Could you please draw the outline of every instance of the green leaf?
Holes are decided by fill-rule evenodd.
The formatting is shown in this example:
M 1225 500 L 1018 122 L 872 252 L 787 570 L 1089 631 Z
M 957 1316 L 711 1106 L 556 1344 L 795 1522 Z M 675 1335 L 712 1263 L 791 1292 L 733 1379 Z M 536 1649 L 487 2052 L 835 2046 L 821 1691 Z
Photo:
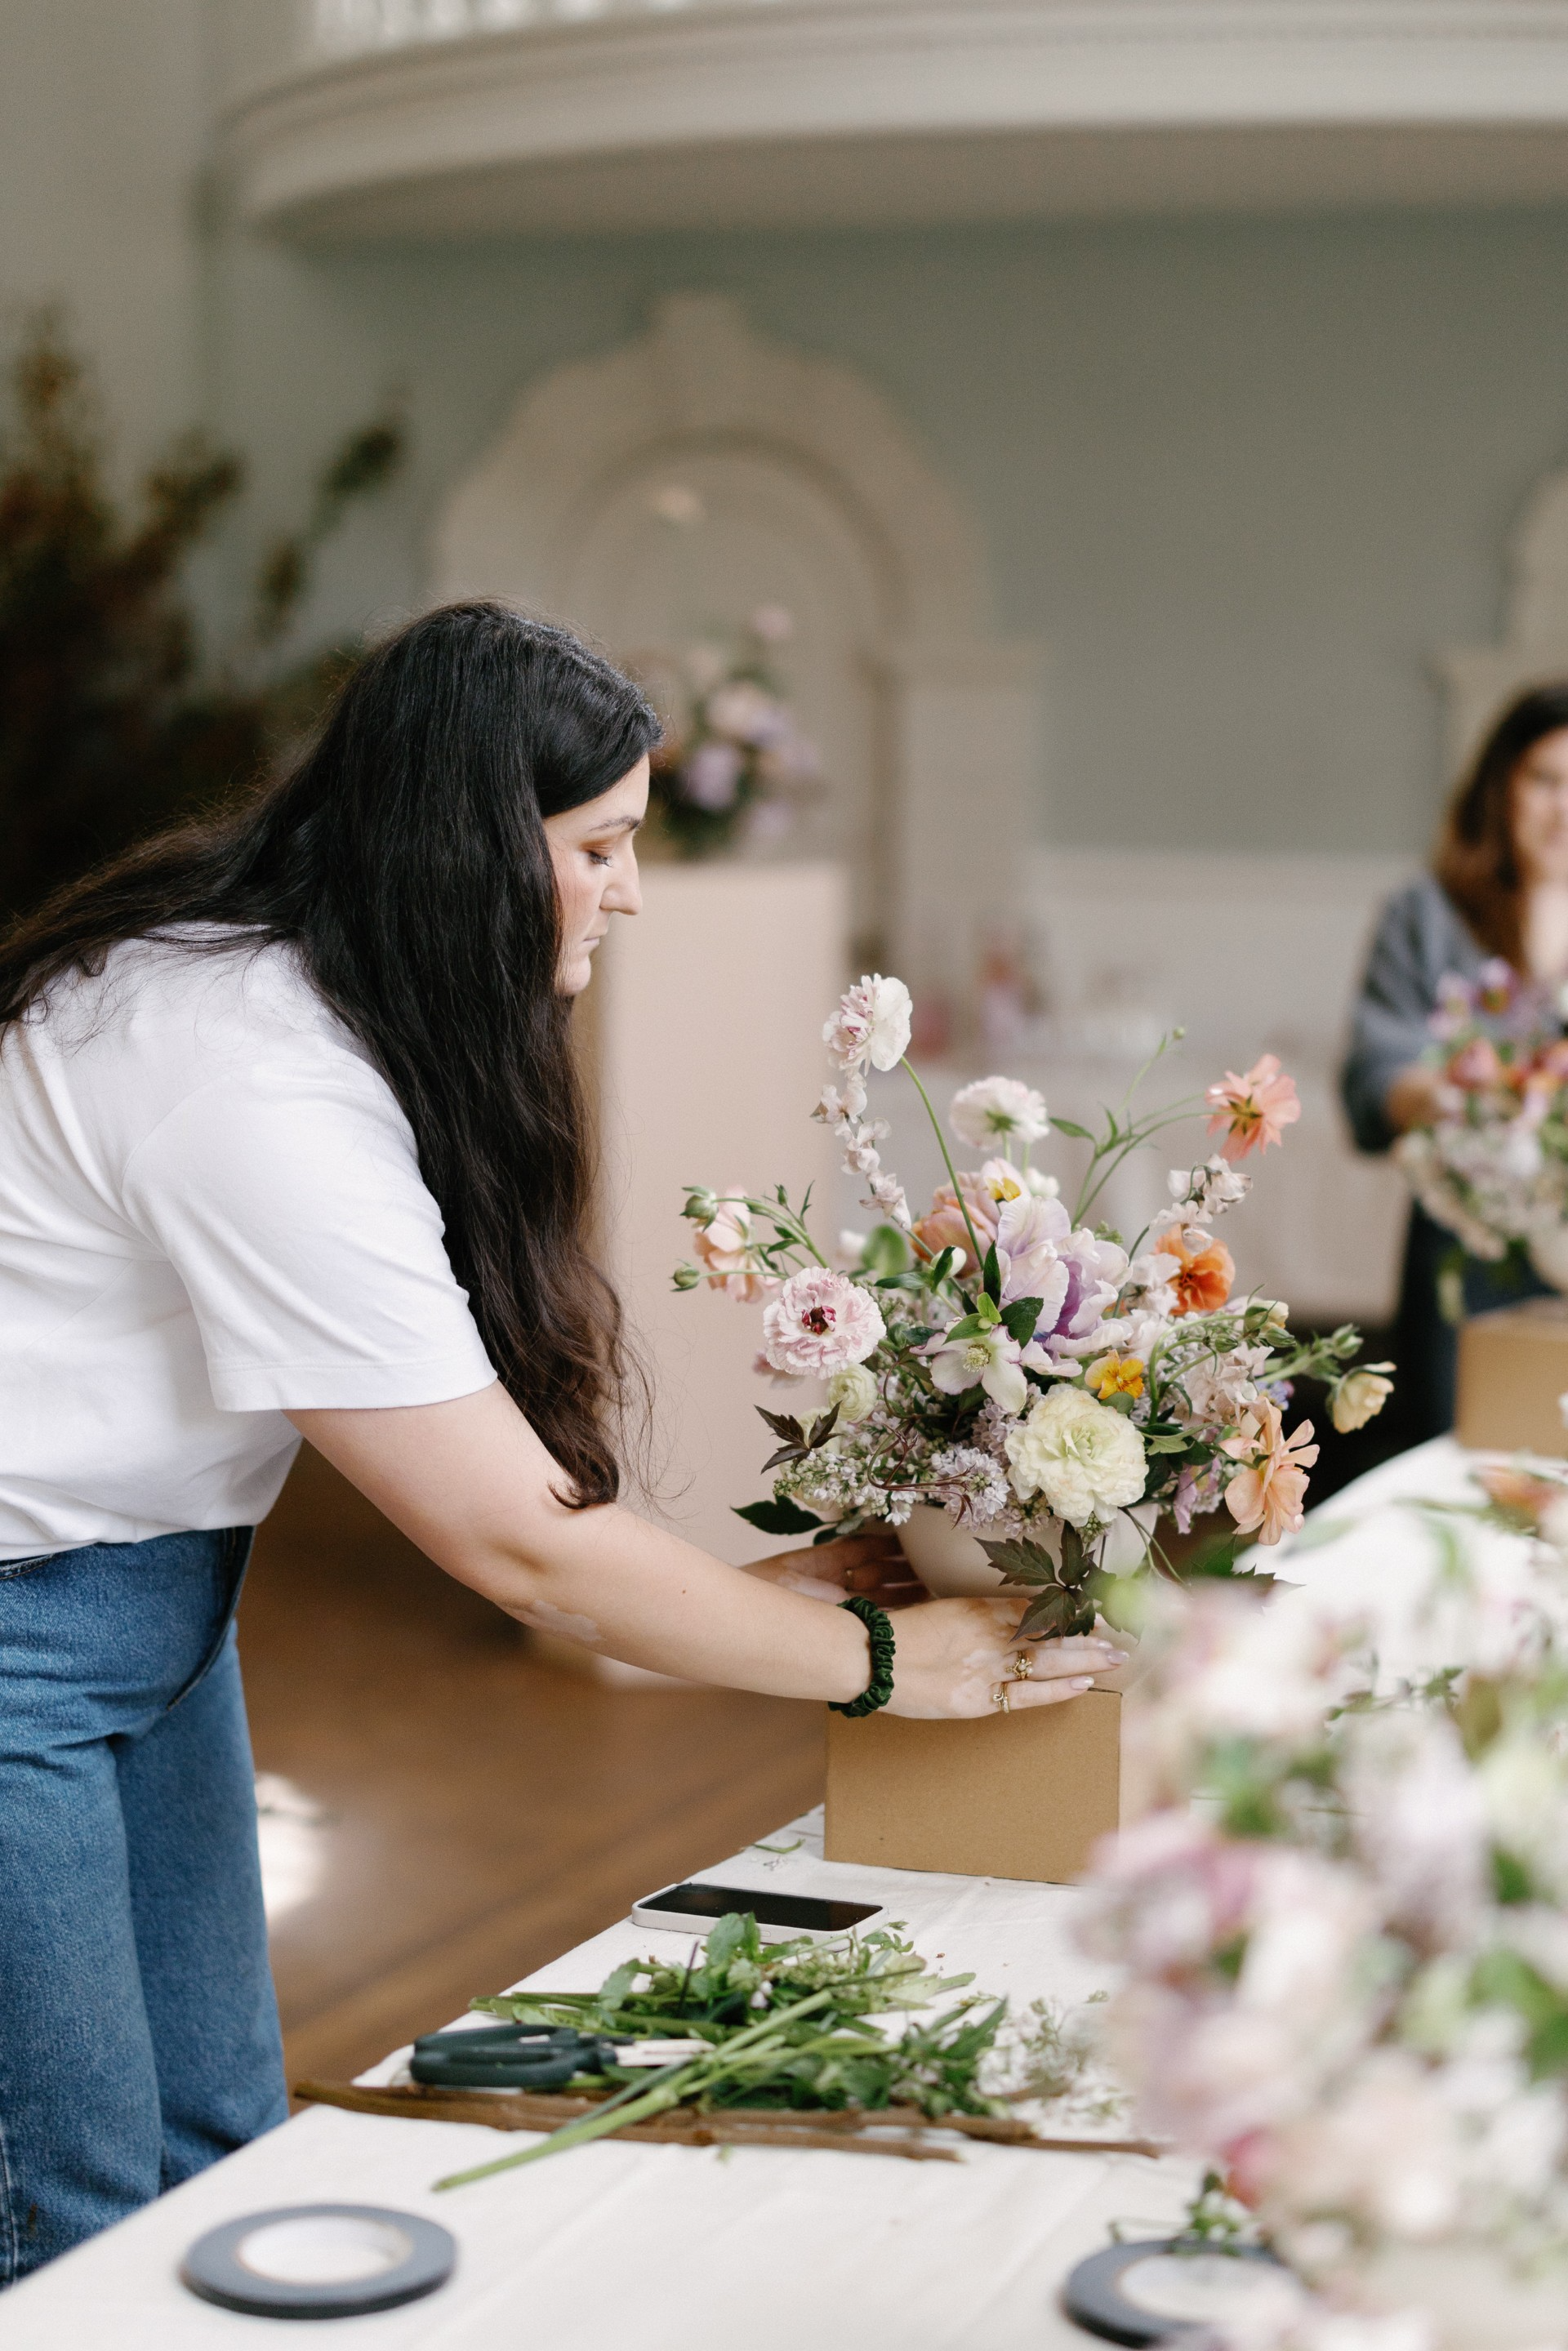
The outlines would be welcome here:
M 1051 1123 L 1055 1130 L 1071 1137 L 1091 1142 L 1094 1139 L 1090 1130 L 1052 1112 Z
M 747 1942 L 755 1938 L 757 1932 L 755 1917 L 749 1913 L 741 1911 L 725 1913 L 707 1935 L 704 1958 L 704 1972 L 711 1979 L 745 1950 Z
M 1181 1453 L 1187 1449 L 1190 1440 L 1186 1435 L 1173 1436 L 1149 1435 L 1145 1432 L 1144 1437 L 1145 1452 L 1152 1454 Z
M 945 1343 L 955 1344 L 983 1334 L 989 1326 L 977 1313 L 963 1318 L 949 1328 L 945 1336 Z
M 1025 1586 L 1056 1584 L 1060 1579 L 1057 1564 L 1043 1547 L 1025 1539 L 1002 1541 L 980 1541 L 992 1565 L 1001 1571 L 1009 1583 Z
M 787 1499 L 760 1501 L 746 1506 L 736 1506 L 735 1513 L 764 1533 L 784 1535 L 813 1531 L 824 1524 L 821 1518 Z
M 789 1416 L 773 1413 L 758 1405 L 754 1407 L 773 1433 L 786 1443 L 803 1448 L 806 1443 L 806 1432 L 800 1420 Z
M 1036 1325 L 1043 1311 L 1043 1298 L 1029 1297 L 1015 1301 L 1002 1310 L 1001 1320 L 1009 1335 L 1021 1347 L 1027 1345 L 1033 1336 Z
M 862 1258 L 862 1269 L 881 1275 L 894 1275 L 907 1271 L 911 1262 L 911 1252 L 906 1238 L 896 1227 L 885 1222 L 875 1227 L 868 1238 Z
M 1001 1283 L 996 1243 L 992 1242 L 986 1253 L 982 1278 L 984 1292 L 990 1301 L 999 1301 Z
M 1043 1593 L 1030 1605 L 1018 1627 L 1020 1636 L 1059 1638 L 1078 1637 L 1092 1630 L 1094 1616 L 1093 1605 L 1086 1600 L 1081 1591 L 1059 1586 Z
M 1534 1891 L 1530 1871 L 1511 1853 L 1498 1848 L 1493 1855 L 1494 1887 L 1497 1900 L 1502 1905 L 1515 1905 L 1530 1901 Z
M 821 1448 L 827 1443 L 834 1433 L 840 1417 L 841 1406 L 835 1404 L 825 1415 L 815 1420 L 806 1447 L 808 1452 Z

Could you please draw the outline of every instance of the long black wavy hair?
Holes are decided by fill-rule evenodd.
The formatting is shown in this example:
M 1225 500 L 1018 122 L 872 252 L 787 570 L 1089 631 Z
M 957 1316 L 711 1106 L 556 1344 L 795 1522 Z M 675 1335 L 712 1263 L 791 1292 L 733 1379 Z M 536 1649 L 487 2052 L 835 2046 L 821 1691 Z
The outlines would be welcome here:
M 574 635 L 489 601 L 470 601 L 434 611 L 401 630 L 358 664 L 298 764 L 235 814 L 162 835 L 69 886 L 0 941 L 0 1027 L 20 1017 L 52 980 L 71 970 L 95 973 L 115 943 L 187 924 L 233 925 L 296 948 L 318 992 L 367 1049 L 411 1122 L 423 1176 L 444 1216 L 447 1253 L 499 1376 L 566 1474 L 578 1507 L 612 1500 L 620 1487 L 615 1437 L 624 1372 L 619 1306 L 588 1251 L 592 1167 L 587 1117 L 570 1042 L 570 1001 L 556 992 L 559 915 L 543 818 L 599 798 L 659 741 L 660 722 L 638 688 Z

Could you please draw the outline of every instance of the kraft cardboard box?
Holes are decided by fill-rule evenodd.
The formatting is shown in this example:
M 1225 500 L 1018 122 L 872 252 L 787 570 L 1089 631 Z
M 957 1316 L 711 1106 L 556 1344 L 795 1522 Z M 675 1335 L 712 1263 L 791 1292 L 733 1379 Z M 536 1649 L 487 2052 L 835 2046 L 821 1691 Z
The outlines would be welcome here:
M 881 1712 L 858 1719 L 828 1713 L 825 1853 L 828 1859 L 917 1870 L 1068 1883 L 1082 1876 L 1095 1841 L 1121 1824 L 1121 1696 L 1097 1689 L 1060 1705 L 966 1721 L 915 1721 Z
M 1526 1451 L 1558 1457 L 1568 1454 L 1568 1440 L 1559 1400 L 1568 1390 L 1568 1300 L 1534 1299 L 1470 1318 L 1459 1331 L 1456 1434 L 1463 1446 L 1483 1450 Z

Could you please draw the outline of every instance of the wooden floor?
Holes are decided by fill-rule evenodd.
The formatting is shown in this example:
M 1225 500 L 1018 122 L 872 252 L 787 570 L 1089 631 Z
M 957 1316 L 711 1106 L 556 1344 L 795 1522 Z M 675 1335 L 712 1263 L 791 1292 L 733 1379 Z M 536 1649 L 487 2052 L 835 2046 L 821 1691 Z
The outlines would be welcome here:
M 725 1856 L 821 1799 L 822 1729 L 817 1708 L 724 1691 L 609 1690 L 538 1661 L 517 1625 L 433 1568 L 307 1448 L 276 1511 L 263 1527 L 239 1619 L 258 1772 L 280 1774 L 323 1814 L 309 1836 L 326 1862 L 319 1890 L 277 1920 L 273 1949 L 291 2078 L 346 2076 L 622 1916 L 635 1896 Z

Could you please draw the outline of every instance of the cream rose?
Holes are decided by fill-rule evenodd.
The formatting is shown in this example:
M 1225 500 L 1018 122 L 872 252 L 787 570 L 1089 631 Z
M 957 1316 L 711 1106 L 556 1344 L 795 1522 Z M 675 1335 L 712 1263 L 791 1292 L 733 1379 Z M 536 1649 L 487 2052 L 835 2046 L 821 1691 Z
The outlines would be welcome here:
M 1107 1521 L 1114 1512 L 1141 1499 L 1147 1472 L 1142 1435 L 1129 1419 L 1074 1386 L 1057 1385 L 1032 1408 L 1026 1419 L 1007 1432 L 1005 1442 L 1014 1489 L 1022 1500 L 1040 1493 L 1053 1512 L 1080 1529 L 1092 1518 Z
M 861 1363 L 855 1363 L 834 1374 L 828 1383 L 826 1393 L 828 1405 L 838 1407 L 840 1427 L 846 1427 L 862 1421 L 878 1402 L 880 1391 L 875 1378 Z

